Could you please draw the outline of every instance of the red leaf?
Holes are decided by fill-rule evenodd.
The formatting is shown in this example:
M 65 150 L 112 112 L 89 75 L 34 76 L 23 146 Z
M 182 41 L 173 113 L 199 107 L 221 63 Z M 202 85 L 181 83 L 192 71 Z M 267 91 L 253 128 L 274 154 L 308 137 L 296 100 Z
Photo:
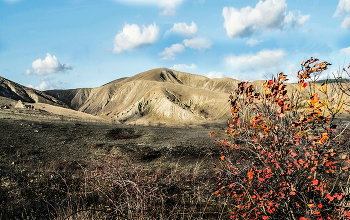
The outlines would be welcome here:
M 301 86 L 303 86 L 304 89 L 307 85 L 307 83 L 305 83 Z
M 312 185 L 318 185 L 318 180 L 313 180 L 311 181 Z

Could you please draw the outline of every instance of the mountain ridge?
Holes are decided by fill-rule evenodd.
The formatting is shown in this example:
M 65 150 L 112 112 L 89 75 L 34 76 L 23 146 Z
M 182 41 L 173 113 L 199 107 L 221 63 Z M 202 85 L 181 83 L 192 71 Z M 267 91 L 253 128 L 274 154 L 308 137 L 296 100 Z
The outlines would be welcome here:
M 210 79 L 204 76 L 197 75 L 173 70 L 166 68 L 158 68 L 142 72 L 136 75 L 115 80 L 98 87 L 66 90 L 49 90 L 44 92 L 64 102 L 72 108 L 76 110 L 91 114 L 118 120 L 124 123 L 138 122 L 143 123 L 155 122 L 171 124 L 182 123 L 205 123 L 209 121 L 226 121 L 229 116 L 229 105 L 227 105 L 228 95 L 240 81 L 228 78 L 216 79 Z M 225 114 L 222 113 L 222 105 L 227 110 Z

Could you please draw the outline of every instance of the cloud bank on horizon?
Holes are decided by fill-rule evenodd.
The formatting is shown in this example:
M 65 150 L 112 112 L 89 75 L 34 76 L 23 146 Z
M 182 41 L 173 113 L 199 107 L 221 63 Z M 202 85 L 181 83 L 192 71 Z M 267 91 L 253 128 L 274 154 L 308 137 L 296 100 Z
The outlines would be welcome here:
M 5 77 L 41 90 L 59 88 L 95 87 L 113 80 L 162 66 L 181 71 L 198 74 L 211 78 L 231 77 L 241 80 L 250 80 L 263 79 L 284 71 L 292 81 L 296 81 L 296 72 L 301 62 L 312 56 L 336 64 L 342 65 L 350 60 L 350 0 L 324 1 L 316 5 L 317 1 L 303 4 L 290 0 L 251 0 L 235 2 L 195 0 L 101 0 L 98 5 L 90 2 L 63 0 L 56 4 L 42 0 L 36 2 L 19 0 L 0 0 L 0 24 L 0 61 Z

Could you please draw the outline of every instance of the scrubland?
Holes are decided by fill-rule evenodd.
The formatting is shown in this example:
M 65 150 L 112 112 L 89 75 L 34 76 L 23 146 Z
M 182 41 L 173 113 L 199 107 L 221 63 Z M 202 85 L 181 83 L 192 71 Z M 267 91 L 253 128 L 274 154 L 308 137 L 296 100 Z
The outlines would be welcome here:
M 287 76 L 282 73 L 263 83 L 262 90 L 257 92 L 250 82 L 241 82 L 228 98 L 231 105 L 231 117 L 226 125 L 208 125 L 204 127 L 185 127 L 181 128 L 101 124 L 75 121 L 42 121 L 8 118 L 1 119 L 1 148 L 0 163 L 1 183 L 0 194 L 1 210 L 0 219 L 282 219 L 350 219 L 349 130 L 348 114 L 349 82 L 341 77 L 348 76 L 350 66 L 339 71 L 332 81 L 317 82 L 319 76 L 331 64 L 311 58 L 302 63 L 298 75 L 299 83 L 287 91 Z

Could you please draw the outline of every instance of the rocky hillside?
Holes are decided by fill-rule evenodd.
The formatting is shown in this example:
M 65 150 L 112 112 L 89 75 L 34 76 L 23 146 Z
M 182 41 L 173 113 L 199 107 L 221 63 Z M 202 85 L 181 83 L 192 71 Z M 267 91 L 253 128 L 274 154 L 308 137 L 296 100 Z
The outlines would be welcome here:
M 24 102 L 33 103 L 44 103 L 57 106 L 68 108 L 70 108 L 68 105 L 58 99 L 55 98 L 45 93 L 38 90 L 27 87 L 11 81 L 6 79 L 2 77 L 0 77 L 0 96 L 14 100 L 20 100 Z
M 206 77 L 172 70 L 164 68 L 157 68 L 129 77 L 116 80 L 102 86 L 90 89 L 54 90 L 44 92 L 64 102 L 74 109 L 91 114 L 118 120 L 127 123 L 165 123 L 169 124 L 188 123 L 197 124 L 226 121 L 230 114 L 228 99 L 229 94 L 236 88 L 239 81 L 230 78 L 210 79 Z

